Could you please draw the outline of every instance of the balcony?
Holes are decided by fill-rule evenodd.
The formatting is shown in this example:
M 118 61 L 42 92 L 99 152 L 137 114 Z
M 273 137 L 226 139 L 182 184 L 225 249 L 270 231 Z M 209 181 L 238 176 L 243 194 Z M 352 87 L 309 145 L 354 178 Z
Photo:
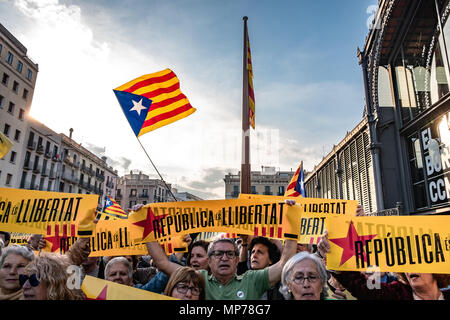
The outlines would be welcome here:
M 49 175 L 49 179 L 55 179 L 56 177 L 56 173 L 53 171 L 51 171 Z
M 37 142 L 29 141 L 27 145 L 27 148 L 31 150 L 37 149 L 36 148 L 36 143 Z
M 29 161 L 25 162 L 24 166 L 24 170 L 31 170 L 33 167 L 33 163 L 32 161 Z
M 29 188 L 29 190 L 39 190 L 39 186 L 36 184 L 31 184 Z
M 44 157 L 48 159 L 50 159 L 52 156 L 50 151 L 46 150 L 44 154 Z
M 70 165 L 73 165 L 73 158 L 69 156 L 65 156 L 67 157 L 64 157 L 63 161 Z
M 111 181 L 107 183 L 106 182 L 106 187 L 113 189 L 114 189 L 114 185 Z
M 82 180 L 81 179 L 78 183 L 78 185 L 82 188 L 86 189 L 87 188 L 87 184 Z
M 234 191 L 231 193 L 231 197 L 236 198 L 238 198 L 239 194 L 239 192 L 238 191 Z
M 147 193 L 142 193 L 141 195 L 140 193 L 138 197 L 141 199 L 149 198 L 149 194 Z
M 36 165 L 33 167 L 33 173 L 38 174 L 40 173 L 41 169 L 41 167 Z
M 273 192 L 265 192 L 262 194 L 267 195 L 273 195 Z
M 58 154 L 54 154 L 52 157 L 52 161 L 60 162 L 58 161 L 60 161 L 59 156 Z
M 36 151 L 38 154 L 42 154 L 44 153 L 44 149 L 43 145 L 38 145 Z
M 97 173 L 96 174 L 97 179 L 103 182 L 105 180 L 105 176 L 103 174 Z
M 44 176 L 48 176 L 47 169 L 48 168 L 43 168 L 42 171 L 41 175 Z
M 73 164 L 74 167 L 79 168 L 80 166 L 80 162 L 78 161 L 74 161 Z
M 115 200 L 121 200 L 123 196 L 121 195 L 123 194 L 116 194 L 115 198 L 117 199 Z

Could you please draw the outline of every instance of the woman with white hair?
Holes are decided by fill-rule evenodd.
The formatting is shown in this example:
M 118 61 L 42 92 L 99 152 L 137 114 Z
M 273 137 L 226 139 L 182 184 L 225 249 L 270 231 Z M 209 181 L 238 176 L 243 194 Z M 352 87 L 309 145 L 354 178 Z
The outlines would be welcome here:
M 129 261 L 125 257 L 121 256 L 120 257 L 116 257 L 110 260 L 107 264 L 105 268 L 105 278 L 106 280 L 129 286 L 133 286 L 133 269 Z
M 18 300 L 23 298 L 23 292 L 19 280 L 19 274 L 35 257 L 34 252 L 24 246 L 14 245 L 10 245 L 2 250 L 2 254 L 0 260 L 0 300 Z
M 293 255 L 286 263 L 282 270 L 280 291 L 286 300 L 322 300 L 327 298 L 327 272 L 320 258 L 319 258 L 314 254 L 304 251 Z

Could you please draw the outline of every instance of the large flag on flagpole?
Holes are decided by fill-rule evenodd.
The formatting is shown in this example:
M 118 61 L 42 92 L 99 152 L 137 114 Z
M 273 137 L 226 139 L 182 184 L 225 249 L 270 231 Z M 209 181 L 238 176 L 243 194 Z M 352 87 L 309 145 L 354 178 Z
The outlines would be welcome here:
M 9 139 L 9 138 L 5 136 L 1 131 L 0 133 L 0 159 L 4 157 L 9 151 L 12 148 L 13 144 Z
M 174 72 L 170 69 L 166 69 L 155 73 L 144 75 L 128 82 L 118 87 L 113 90 L 122 108 L 133 131 L 137 137 L 156 129 L 186 117 L 197 110 L 190 105 L 189 99 L 180 91 L 180 84 L 178 79 Z
M 255 128 L 255 99 L 253 87 L 253 73 L 252 68 L 251 53 L 248 32 L 246 29 L 246 35 L 247 51 L 246 56 L 247 54 L 247 59 L 248 81 L 248 95 L 249 117 L 249 126 L 251 126 L 254 130 Z
M 291 180 L 285 192 L 284 196 L 295 197 L 301 196 L 306 198 L 306 194 L 304 184 L 304 178 L 303 161 L 301 161 L 300 165 Z

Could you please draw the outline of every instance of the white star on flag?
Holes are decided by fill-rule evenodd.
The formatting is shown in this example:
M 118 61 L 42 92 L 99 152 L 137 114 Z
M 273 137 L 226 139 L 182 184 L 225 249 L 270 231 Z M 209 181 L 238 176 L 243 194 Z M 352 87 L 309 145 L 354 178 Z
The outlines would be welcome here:
M 137 102 L 133 100 L 132 99 L 133 107 L 128 111 L 136 111 L 140 117 L 140 115 L 141 111 L 147 109 L 147 107 L 143 106 L 142 103 L 143 99 L 142 99 L 138 102 Z

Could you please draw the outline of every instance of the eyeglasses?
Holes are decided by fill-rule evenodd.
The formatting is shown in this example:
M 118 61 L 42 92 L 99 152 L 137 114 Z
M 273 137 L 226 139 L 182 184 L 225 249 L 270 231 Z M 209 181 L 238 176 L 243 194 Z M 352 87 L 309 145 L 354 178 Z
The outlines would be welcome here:
M 37 287 L 40 283 L 39 279 L 38 279 L 36 274 L 33 274 L 29 276 L 27 275 L 22 274 L 20 275 L 19 276 L 19 283 L 21 287 L 25 284 L 26 281 L 29 280 L 30 285 L 34 287 Z
M 215 250 L 213 251 L 212 251 L 211 255 L 218 259 L 220 259 L 225 253 L 227 257 L 227 258 L 231 259 L 235 257 L 237 255 L 235 251 L 229 251 Z
M 182 294 L 186 294 L 188 290 L 190 290 L 192 295 L 197 296 L 199 296 L 201 292 L 201 289 L 197 287 L 191 287 L 186 285 L 182 283 L 180 283 L 176 285 L 176 287 L 177 291 Z
M 307 277 L 298 276 L 294 277 L 292 281 L 297 284 L 303 284 L 307 279 L 309 282 L 310 283 L 315 283 L 319 278 L 319 277 L 315 275 L 311 275 Z

